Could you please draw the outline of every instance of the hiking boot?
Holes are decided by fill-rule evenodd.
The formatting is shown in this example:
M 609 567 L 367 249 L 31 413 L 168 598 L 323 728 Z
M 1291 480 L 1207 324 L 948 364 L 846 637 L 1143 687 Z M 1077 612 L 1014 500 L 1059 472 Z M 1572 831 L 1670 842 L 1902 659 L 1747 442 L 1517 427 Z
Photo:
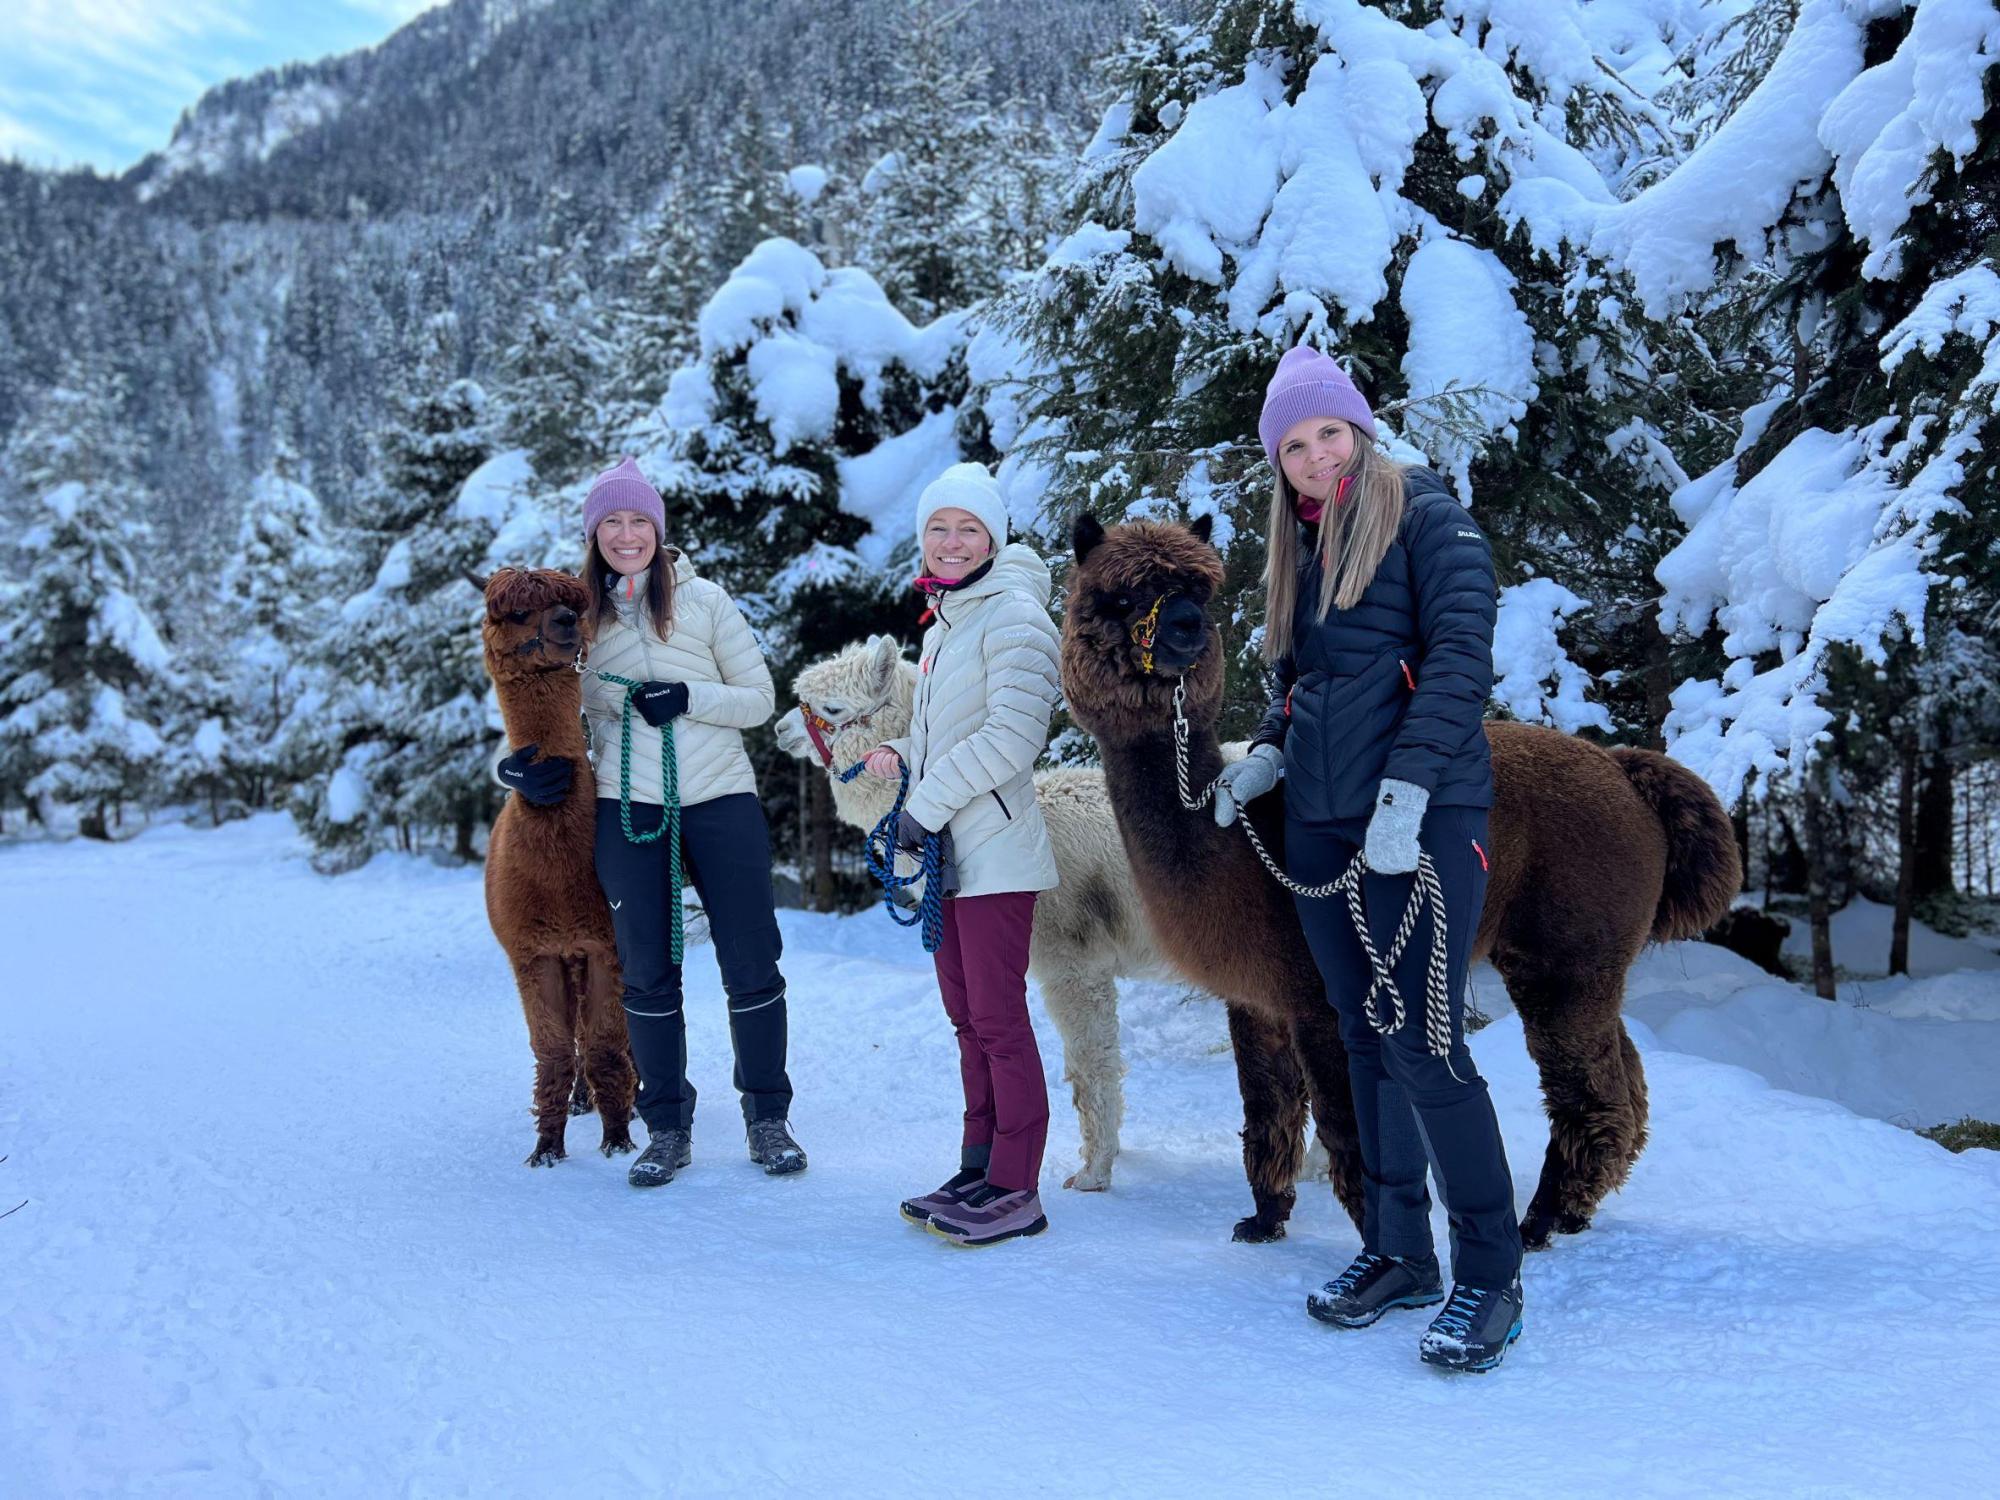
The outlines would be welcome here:
M 983 1247 L 1017 1237 L 1037 1235 L 1048 1227 L 1035 1189 L 1008 1190 L 988 1182 L 971 1189 L 958 1206 L 931 1215 L 929 1229 L 961 1247 Z
M 900 1211 L 905 1218 L 919 1225 L 926 1225 L 933 1214 L 956 1208 L 975 1190 L 986 1182 L 984 1170 L 968 1168 L 958 1172 L 938 1189 L 918 1197 L 901 1201 Z
M 746 1126 L 750 1160 L 761 1166 L 768 1175 L 787 1175 L 803 1171 L 808 1165 L 806 1154 L 789 1132 L 788 1123 L 784 1118 L 754 1120 Z
M 649 1130 L 649 1143 L 628 1171 L 628 1182 L 634 1187 L 654 1187 L 669 1184 L 679 1169 L 688 1165 L 691 1159 L 691 1136 L 688 1130 L 677 1127 Z
M 1362 1251 L 1338 1277 L 1307 1297 L 1307 1311 L 1317 1320 L 1345 1328 L 1361 1328 L 1373 1323 L 1389 1310 L 1432 1305 L 1445 1299 L 1440 1270 L 1435 1254 L 1411 1260 Z
M 1441 1369 L 1479 1373 L 1495 1368 L 1522 1331 L 1523 1296 L 1518 1278 L 1506 1289 L 1485 1289 L 1455 1284 L 1446 1307 L 1433 1321 L 1419 1343 L 1422 1362 Z

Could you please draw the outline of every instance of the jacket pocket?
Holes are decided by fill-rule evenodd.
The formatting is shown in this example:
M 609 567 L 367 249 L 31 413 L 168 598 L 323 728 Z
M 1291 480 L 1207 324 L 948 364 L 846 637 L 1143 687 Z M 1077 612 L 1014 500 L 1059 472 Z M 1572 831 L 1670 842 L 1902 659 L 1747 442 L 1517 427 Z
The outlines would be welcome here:
M 1013 816 L 997 789 L 989 793 L 1008 821 L 1013 822 Z

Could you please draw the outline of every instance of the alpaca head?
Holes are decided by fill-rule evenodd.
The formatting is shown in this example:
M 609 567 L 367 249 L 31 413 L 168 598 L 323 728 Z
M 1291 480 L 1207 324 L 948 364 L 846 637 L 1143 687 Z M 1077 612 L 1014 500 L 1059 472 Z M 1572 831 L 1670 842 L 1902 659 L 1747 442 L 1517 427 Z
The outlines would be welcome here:
M 1205 613 L 1224 577 L 1223 563 L 1209 540 L 1213 518 L 1201 516 L 1191 526 L 1141 521 L 1106 529 L 1087 514 L 1072 529 L 1076 565 L 1069 578 L 1062 651 L 1063 686 L 1072 717 L 1101 741 L 1161 730 L 1170 725 L 1175 687 L 1185 681 L 1188 716 L 1197 723 L 1212 723 L 1219 712 L 1223 682 L 1220 637 Z
M 908 731 L 915 688 L 915 672 L 894 637 L 873 636 L 801 671 L 793 682 L 799 706 L 777 720 L 777 738 L 780 748 L 796 758 L 817 760 L 827 769 L 844 769 L 886 740 L 899 737 Z
M 482 584 L 486 607 L 481 633 L 487 671 L 497 686 L 573 666 L 582 640 L 582 619 L 588 600 L 581 580 L 559 570 L 501 568 Z

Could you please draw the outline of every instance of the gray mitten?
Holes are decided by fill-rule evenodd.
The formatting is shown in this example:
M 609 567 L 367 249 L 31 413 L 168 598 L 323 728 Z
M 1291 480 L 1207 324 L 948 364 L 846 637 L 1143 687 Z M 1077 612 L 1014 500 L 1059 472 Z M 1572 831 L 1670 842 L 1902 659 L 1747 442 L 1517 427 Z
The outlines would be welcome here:
M 1276 746 L 1267 744 L 1254 747 L 1245 758 L 1225 767 L 1216 782 L 1213 801 L 1215 822 L 1224 828 L 1235 822 L 1243 806 L 1272 789 L 1277 783 L 1283 767 L 1283 754 Z
M 1375 810 L 1366 829 L 1364 853 L 1369 869 L 1382 874 L 1408 873 L 1417 869 L 1420 855 L 1419 832 L 1430 794 L 1425 788 L 1399 780 L 1384 779 L 1379 787 Z

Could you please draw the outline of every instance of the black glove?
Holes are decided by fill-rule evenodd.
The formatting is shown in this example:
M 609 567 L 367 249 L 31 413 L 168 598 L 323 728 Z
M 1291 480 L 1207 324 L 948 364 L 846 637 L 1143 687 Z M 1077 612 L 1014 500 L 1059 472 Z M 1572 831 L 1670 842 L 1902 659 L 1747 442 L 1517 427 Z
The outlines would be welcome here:
M 555 757 L 531 764 L 539 749 L 538 744 L 531 744 L 515 751 L 498 762 L 497 771 L 503 783 L 536 806 L 552 806 L 565 799 L 573 779 L 573 763 L 569 758 Z
M 661 727 L 685 713 L 689 705 L 689 691 L 686 684 L 651 681 L 640 684 L 634 695 L 635 706 L 647 723 L 655 727 Z
M 940 854 L 939 894 L 945 897 L 956 896 L 960 886 L 951 831 L 947 828 L 938 834 Z M 900 814 L 897 829 L 897 850 L 922 860 L 924 840 L 931 836 L 929 831 L 906 811 Z

